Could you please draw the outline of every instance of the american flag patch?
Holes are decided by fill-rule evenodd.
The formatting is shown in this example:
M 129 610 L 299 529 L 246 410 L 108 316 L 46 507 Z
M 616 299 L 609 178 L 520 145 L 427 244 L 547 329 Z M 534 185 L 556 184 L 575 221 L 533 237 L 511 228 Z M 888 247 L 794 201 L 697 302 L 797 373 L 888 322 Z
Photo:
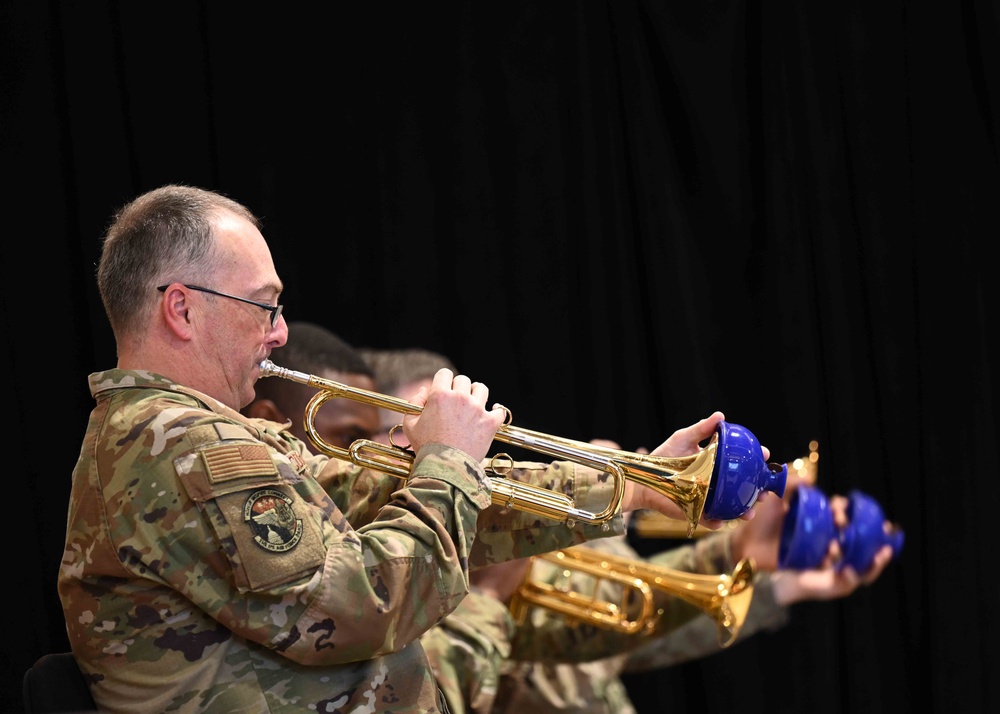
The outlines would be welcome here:
M 213 447 L 202 452 L 210 482 L 216 483 L 241 477 L 277 474 L 277 470 L 265 446 L 257 444 L 233 444 Z

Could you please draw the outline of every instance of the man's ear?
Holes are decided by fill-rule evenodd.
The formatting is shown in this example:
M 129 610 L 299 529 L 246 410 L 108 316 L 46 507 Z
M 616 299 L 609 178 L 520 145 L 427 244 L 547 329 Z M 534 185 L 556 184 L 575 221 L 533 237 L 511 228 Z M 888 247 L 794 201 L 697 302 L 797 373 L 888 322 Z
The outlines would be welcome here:
M 191 325 L 188 312 L 190 307 L 187 303 L 187 296 L 184 290 L 167 288 L 161 299 L 160 310 L 165 322 L 179 338 L 189 338 L 191 334 Z
M 268 399 L 259 399 L 250 404 L 246 409 L 246 416 L 253 418 L 259 418 L 278 423 L 283 424 L 290 420 L 280 411 L 272 400 Z

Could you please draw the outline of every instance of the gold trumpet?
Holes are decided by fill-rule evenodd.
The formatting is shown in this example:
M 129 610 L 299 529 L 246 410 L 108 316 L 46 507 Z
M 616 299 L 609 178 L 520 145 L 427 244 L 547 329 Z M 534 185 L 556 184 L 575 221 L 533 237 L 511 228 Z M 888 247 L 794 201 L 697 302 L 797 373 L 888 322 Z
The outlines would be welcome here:
M 655 608 L 652 590 L 659 590 L 695 606 L 711 617 L 716 623 L 720 647 L 726 648 L 735 641 L 745 621 L 752 597 L 755 566 L 751 559 L 740 560 L 732 574 L 706 575 L 671 569 L 604 553 L 592 548 L 576 547 L 533 557 L 530 569 L 511 598 L 510 610 L 517 623 L 524 623 L 532 606 L 542 607 L 571 619 L 628 634 L 644 634 L 652 631 L 662 611 Z M 538 559 L 557 564 L 559 571 L 553 583 L 541 581 L 533 575 Z M 602 581 L 620 586 L 621 600 L 617 603 L 598 595 Z M 570 589 L 569 579 L 575 572 L 592 576 L 588 592 Z
M 537 516 L 561 520 L 572 526 L 576 521 L 607 526 L 607 522 L 620 511 L 626 479 L 648 486 L 669 499 L 681 508 L 693 533 L 704 511 L 717 451 L 718 433 L 713 435 L 708 445 L 699 453 L 683 457 L 665 457 L 634 453 L 553 436 L 510 426 L 511 415 L 508 409 L 507 422 L 497 430 L 495 440 L 607 472 L 613 477 L 614 488 L 611 500 L 603 512 L 593 513 L 577 508 L 573 500 L 563 494 L 504 478 L 512 470 L 513 462 L 505 453 L 490 458 L 493 504 L 531 513 Z M 334 398 L 345 398 L 404 414 L 420 414 L 422 408 L 402 399 L 353 387 L 305 373 L 280 367 L 266 359 L 260 363 L 260 377 L 278 376 L 321 390 L 309 400 L 305 410 L 304 429 L 315 446 L 323 453 L 404 479 L 409 478 L 415 456 L 408 450 L 365 439 L 356 440 L 346 449 L 335 446 L 323 440 L 314 429 L 315 415 L 325 402 Z
M 634 513 L 629 528 L 642 538 L 665 538 L 700 537 L 722 531 L 734 529 L 740 526 L 743 522 L 738 520 L 726 521 L 719 529 L 709 529 L 700 525 L 690 532 L 686 523 L 669 517 L 661 513 L 647 510 Z M 808 446 L 810 453 L 787 463 L 789 478 L 808 485 L 815 485 L 818 474 L 818 441 L 812 439 Z

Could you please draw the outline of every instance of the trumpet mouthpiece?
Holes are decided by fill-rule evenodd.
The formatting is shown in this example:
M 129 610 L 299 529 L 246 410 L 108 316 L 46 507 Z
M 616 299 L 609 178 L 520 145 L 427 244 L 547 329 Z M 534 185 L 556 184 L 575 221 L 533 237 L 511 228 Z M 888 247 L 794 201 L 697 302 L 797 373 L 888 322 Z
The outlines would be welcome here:
M 269 359 L 266 358 L 259 363 L 259 377 L 262 378 L 276 375 L 277 366 Z
M 279 377 L 307 385 L 311 383 L 311 378 L 308 374 L 278 366 L 269 359 L 266 358 L 259 363 L 259 378 L 272 377 Z

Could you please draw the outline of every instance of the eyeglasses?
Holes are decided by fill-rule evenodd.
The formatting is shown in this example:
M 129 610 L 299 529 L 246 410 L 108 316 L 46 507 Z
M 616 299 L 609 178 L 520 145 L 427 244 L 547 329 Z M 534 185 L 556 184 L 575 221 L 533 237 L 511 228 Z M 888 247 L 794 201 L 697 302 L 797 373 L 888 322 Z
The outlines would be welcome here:
M 283 304 L 271 305 L 240 297 L 195 285 L 183 284 L 185 288 L 192 290 L 199 291 L 215 295 L 250 304 L 258 307 L 267 311 L 271 314 L 270 320 L 270 324 L 272 328 L 276 325 L 283 309 Z M 164 292 L 170 285 L 164 285 L 156 288 L 159 292 Z

